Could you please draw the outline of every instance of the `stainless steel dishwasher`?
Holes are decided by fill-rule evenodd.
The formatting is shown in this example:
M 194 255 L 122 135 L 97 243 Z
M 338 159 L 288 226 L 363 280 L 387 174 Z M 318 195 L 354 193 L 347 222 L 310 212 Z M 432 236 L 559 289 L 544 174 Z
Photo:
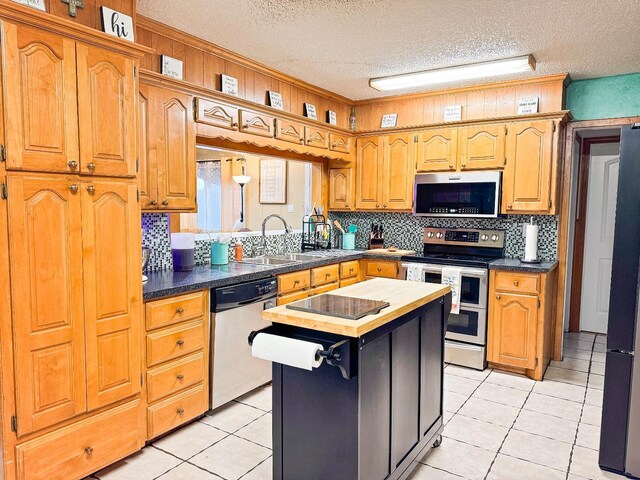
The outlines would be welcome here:
M 272 367 L 270 362 L 253 357 L 247 339 L 250 333 L 271 325 L 262 318 L 263 310 L 276 306 L 277 282 L 276 278 L 269 278 L 211 290 L 211 306 L 213 331 L 211 345 L 212 358 L 210 408 L 214 409 L 272 380 Z

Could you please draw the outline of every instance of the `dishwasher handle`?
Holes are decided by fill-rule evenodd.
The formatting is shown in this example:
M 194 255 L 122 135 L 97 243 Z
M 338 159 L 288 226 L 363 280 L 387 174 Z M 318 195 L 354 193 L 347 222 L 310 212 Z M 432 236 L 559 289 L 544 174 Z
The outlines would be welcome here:
M 273 293 L 269 293 L 264 295 L 247 300 L 237 302 L 221 303 L 216 304 L 213 310 L 214 313 L 218 313 L 226 311 L 233 309 L 241 308 L 246 306 L 258 303 L 265 302 L 265 309 L 271 308 L 276 306 L 275 301 L 277 295 Z

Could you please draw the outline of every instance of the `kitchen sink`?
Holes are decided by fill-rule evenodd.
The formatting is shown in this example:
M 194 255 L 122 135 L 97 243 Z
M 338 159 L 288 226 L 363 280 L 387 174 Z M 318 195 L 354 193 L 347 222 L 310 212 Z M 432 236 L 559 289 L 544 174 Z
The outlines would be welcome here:
M 263 265 L 286 265 L 299 263 L 298 261 L 291 259 L 283 257 L 269 256 L 260 257 L 250 258 L 243 259 L 241 263 L 245 263 Z
M 316 260 L 319 258 L 316 256 L 306 254 L 294 253 L 288 253 L 286 254 L 274 256 L 274 258 L 284 258 L 297 261 L 311 261 Z

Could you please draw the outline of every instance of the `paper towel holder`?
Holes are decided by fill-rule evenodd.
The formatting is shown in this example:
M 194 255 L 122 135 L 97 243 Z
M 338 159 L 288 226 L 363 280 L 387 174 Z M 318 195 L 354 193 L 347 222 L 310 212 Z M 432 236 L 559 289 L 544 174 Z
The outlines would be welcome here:
M 343 377 L 347 380 L 349 380 L 353 377 L 353 373 L 351 363 L 351 359 L 350 340 L 344 339 L 332 345 L 326 350 L 318 350 L 317 355 L 325 359 L 329 365 L 334 366 L 339 368 Z M 253 341 L 258 334 L 262 333 L 277 334 L 273 326 L 270 326 L 260 330 L 251 332 L 248 337 L 248 345 L 252 347 Z
M 535 264 L 539 264 L 543 261 L 539 258 L 530 260 L 523 258 L 520 260 L 522 263 Z

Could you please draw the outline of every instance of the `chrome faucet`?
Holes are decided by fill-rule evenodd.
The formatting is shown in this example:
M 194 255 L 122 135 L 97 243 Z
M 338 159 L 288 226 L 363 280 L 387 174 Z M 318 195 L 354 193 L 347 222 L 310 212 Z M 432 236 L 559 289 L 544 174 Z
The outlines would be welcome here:
M 284 226 L 286 234 L 290 234 L 294 232 L 292 228 L 281 215 L 277 214 L 271 214 L 264 218 L 262 225 L 262 230 L 261 228 L 262 237 L 261 246 L 258 251 L 260 255 L 266 255 L 266 224 L 268 220 L 274 217 L 280 219 Z

